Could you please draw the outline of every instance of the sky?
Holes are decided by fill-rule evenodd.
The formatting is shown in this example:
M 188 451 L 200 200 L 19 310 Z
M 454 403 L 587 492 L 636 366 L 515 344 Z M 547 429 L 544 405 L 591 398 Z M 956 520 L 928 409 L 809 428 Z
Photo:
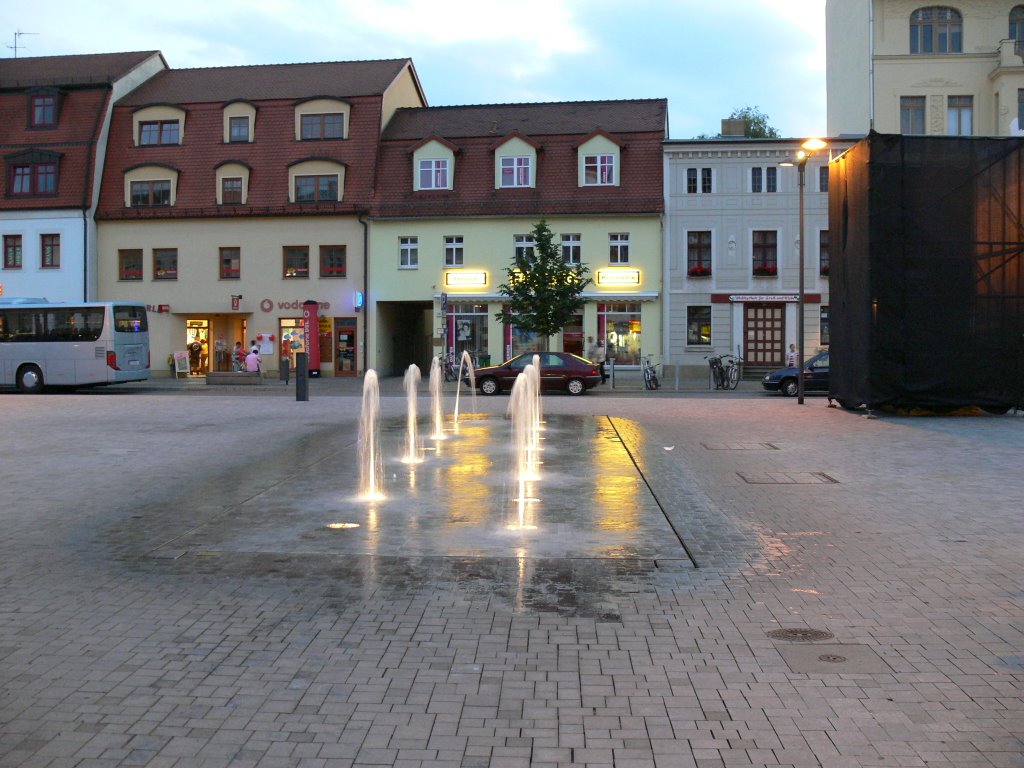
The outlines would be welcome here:
M 55 0 L 6 0 L 0 4 L 0 59 L 19 57 L 160 49 L 171 68 L 411 58 L 430 106 L 649 98 L 668 98 L 670 137 L 677 140 L 719 133 L 721 120 L 738 108 L 758 107 L 783 137 L 822 136 L 826 126 L 824 0 L 318 0 L 173 0 L 166 2 Z

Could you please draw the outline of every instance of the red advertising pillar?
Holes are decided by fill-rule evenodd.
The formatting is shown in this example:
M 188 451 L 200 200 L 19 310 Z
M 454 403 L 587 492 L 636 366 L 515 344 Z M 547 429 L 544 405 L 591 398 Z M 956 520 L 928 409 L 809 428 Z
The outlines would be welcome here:
M 320 361 L 318 301 L 308 300 L 303 303 L 303 324 L 308 365 L 308 376 L 313 377 L 320 377 Z

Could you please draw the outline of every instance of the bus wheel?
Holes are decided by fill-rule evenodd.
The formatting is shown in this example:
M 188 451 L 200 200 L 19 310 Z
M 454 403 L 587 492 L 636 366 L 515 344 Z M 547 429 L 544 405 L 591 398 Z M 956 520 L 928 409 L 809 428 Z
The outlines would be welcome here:
M 43 391 L 43 377 L 39 368 L 35 365 L 31 364 L 23 365 L 18 371 L 17 376 L 17 387 L 20 392 L 26 394 L 37 394 Z

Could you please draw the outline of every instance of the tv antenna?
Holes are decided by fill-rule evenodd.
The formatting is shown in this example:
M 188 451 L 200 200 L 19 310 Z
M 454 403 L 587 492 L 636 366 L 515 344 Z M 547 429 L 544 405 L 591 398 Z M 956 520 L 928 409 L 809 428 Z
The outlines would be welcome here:
M 29 35 L 37 35 L 41 33 L 24 32 L 19 29 L 14 34 L 14 45 L 5 46 L 14 51 L 14 58 L 17 58 L 19 49 L 24 49 L 25 45 L 20 45 L 20 41 L 21 37 Z

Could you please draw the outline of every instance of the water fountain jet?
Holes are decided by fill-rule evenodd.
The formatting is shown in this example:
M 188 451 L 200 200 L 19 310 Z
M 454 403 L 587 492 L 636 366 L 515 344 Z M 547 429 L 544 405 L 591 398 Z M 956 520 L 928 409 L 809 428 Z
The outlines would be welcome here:
M 407 464 L 415 464 L 423 461 L 420 450 L 418 435 L 418 419 L 417 406 L 418 388 L 421 377 L 419 367 L 412 363 L 405 372 L 403 381 L 407 402 L 407 415 L 406 448 L 402 461 Z
M 368 501 L 378 501 L 386 499 L 383 488 L 383 460 L 380 452 L 379 437 L 380 406 L 379 401 L 379 384 L 376 370 L 368 369 L 365 375 L 364 380 L 361 415 L 359 424 L 358 445 L 360 461 L 360 481 L 359 498 Z

